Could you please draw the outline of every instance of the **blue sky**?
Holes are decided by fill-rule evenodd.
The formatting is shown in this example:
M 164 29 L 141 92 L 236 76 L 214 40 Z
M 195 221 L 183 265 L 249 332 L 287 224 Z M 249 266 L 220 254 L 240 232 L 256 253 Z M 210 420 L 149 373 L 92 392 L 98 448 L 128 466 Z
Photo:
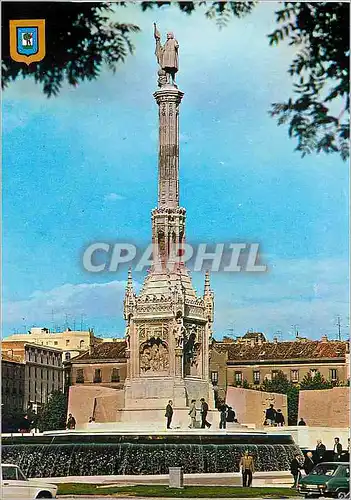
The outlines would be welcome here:
M 117 19 L 138 24 L 143 31 L 133 37 L 136 51 L 114 74 L 104 70 L 99 80 L 71 88 L 65 87 L 57 98 L 47 99 L 32 81 L 19 81 L 11 85 L 3 95 L 3 330 L 4 336 L 33 326 L 64 326 L 66 314 L 71 327 L 79 325 L 84 313 L 84 327 L 92 327 L 101 336 L 123 336 L 122 304 L 126 273 L 90 274 L 83 270 L 81 262 L 82 252 L 93 241 L 130 241 L 142 245 L 151 239 L 150 211 L 157 203 L 157 107 L 152 96 L 157 87 L 152 22 L 157 21 L 161 33 L 173 30 L 180 45 L 180 68 L 177 84 L 185 93 L 181 108 L 181 142 L 180 163 L 181 205 L 187 208 L 187 239 L 192 242 L 259 242 L 268 273 L 217 273 L 211 277 L 216 299 L 215 333 L 218 338 L 232 330 L 237 336 L 249 329 L 265 331 L 271 338 L 278 329 L 286 340 L 292 337 L 292 325 L 297 325 L 301 333 L 315 339 L 326 333 L 331 337 L 336 335 L 335 316 L 341 315 L 345 336 L 348 312 L 348 166 L 336 156 L 315 155 L 302 159 L 294 150 L 295 144 L 268 114 L 270 103 L 283 100 L 291 96 L 291 80 L 286 72 L 294 50 L 289 47 L 270 48 L 266 35 L 274 29 L 274 3 L 261 3 L 253 14 L 241 20 L 233 19 L 227 28 L 220 30 L 199 11 L 190 16 L 168 7 L 144 13 L 137 6 L 119 9 Z M 193 273 L 194 286 L 202 293 L 204 275 Z M 144 275 L 134 274 L 137 287 Z

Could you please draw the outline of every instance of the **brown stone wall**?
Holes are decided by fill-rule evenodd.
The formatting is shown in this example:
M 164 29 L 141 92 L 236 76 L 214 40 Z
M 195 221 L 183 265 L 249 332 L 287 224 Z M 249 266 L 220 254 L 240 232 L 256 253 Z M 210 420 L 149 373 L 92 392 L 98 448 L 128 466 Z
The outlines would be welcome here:
M 226 403 L 234 409 L 236 413 L 236 417 L 241 424 L 253 424 L 257 427 L 262 427 L 263 425 L 265 415 L 265 411 L 269 406 L 270 404 L 274 404 L 275 409 L 281 409 L 287 425 L 287 399 L 286 395 L 253 390 L 233 387 L 227 387 L 227 394 Z
M 99 396 L 96 399 L 95 419 L 97 423 L 112 422 L 120 421 L 121 415 L 121 410 L 124 406 L 124 390 L 114 390 L 114 393 L 109 395 L 108 394 Z
M 299 398 L 299 418 L 303 417 L 309 427 L 349 427 L 350 403 L 349 387 L 336 387 L 332 389 L 300 391 Z
M 94 402 L 96 399 L 95 416 L 97 424 L 101 421 L 115 421 L 116 417 L 112 418 L 113 415 L 117 416 L 117 410 L 123 408 L 124 402 L 124 391 L 97 385 L 77 385 L 69 387 L 68 413 L 72 413 L 77 423 L 77 428 L 81 427 L 87 424 L 89 420 L 89 417 L 93 415 L 94 407 Z M 98 420 L 102 418 L 105 420 Z

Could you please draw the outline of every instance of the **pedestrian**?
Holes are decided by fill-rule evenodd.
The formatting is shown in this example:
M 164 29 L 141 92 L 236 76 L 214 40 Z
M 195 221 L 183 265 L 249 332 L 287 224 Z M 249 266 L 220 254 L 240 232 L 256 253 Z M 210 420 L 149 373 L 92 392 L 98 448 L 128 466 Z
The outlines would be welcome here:
M 254 462 L 253 457 L 249 454 L 248 450 L 246 450 L 240 460 L 239 467 L 241 469 L 242 475 L 242 479 L 243 487 L 250 487 L 252 483 L 252 480 L 254 472 Z
M 270 404 L 270 406 L 266 411 L 265 419 L 267 423 L 267 425 L 273 426 L 275 425 L 276 413 L 277 413 L 275 409 L 273 404 Z
M 307 454 L 306 454 L 303 467 L 306 475 L 309 475 L 312 471 L 315 465 L 313 460 L 312 457 L 312 452 L 307 452 Z
M 298 421 L 298 426 L 306 426 L 306 423 L 302 417 L 301 416 L 299 423 Z
M 292 487 L 293 488 L 297 488 L 300 475 L 300 470 L 301 466 L 300 461 L 300 455 L 298 454 L 296 454 L 290 464 L 290 471 L 294 479 L 294 483 Z
M 196 405 L 196 400 L 192 398 L 190 408 L 189 410 L 190 422 L 189 428 L 196 428 L 196 412 L 197 414 Z
M 31 422 L 29 419 L 27 414 L 23 416 L 23 417 L 21 420 L 20 427 L 21 428 L 17 430 L 21 433 L 26 433 L 30 432 L 31 426 Z
M 209 408 L 207 403 L 204 398 L 202 398 L 200 399 L 201 405 L 201 411 L 200 409 L 201 417 L 201 428 L 206 428 L 204 427 L 210 428 L 212 424 L 207 421 L 207 416 Z
M 315 459 L 316 463 L 320 463 L 323 462 L 326 451 L 326 446 L 323 444 L 321 439 L 318 439 L 315 451 Z
M 226 404 L 225 403 L 221 403 L 219 407 L 220 415 L 220 419 L 219 428 L 222 429 L 226 429 L 227 416 L 227 412 L 228 408 Z
M 277 412 L 275 417 L 275 421 L 278 427 L 279 426 L 284 426 L 285 422 L 285 419 L 281 409 L 277 409 Z
M 338 437 L 335 437 L 334 440 L 333 455 L 334 453 L 334 461 L 339 461 L 341 457 L 342 451 L 342 446 Z
M 173 410 L 173 403 L 170 399 L 166 407 L 165 416 L 167 420 L 167 421 L 166 425 L 167 429 L 171 429 L 171 424 L 174 411 Z
M 236 417 L 235 411 L 231 408 L 233 407 L 227 406 L 227 415 L 226 420 L 228 423 L 232 423 L 235 422 L 235 415 Z
M 74 417 L 73 417 L 71 413 L 68 416 L 67 425 L 66 423 L 66 428 L 69 430 L 75 430 L 76 425 L 76 421 Z

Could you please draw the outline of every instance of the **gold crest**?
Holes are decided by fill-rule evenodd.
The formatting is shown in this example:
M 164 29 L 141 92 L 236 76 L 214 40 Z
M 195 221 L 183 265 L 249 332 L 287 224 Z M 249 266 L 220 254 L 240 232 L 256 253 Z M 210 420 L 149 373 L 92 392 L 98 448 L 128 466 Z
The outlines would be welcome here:
M 45 19 L 39 19 L 33 20 L 29 19 L 24 19 L 20 20 L 10 20 L 10 55 L 13 60 L 17 62 L 23 62 L 28 65 L 33 62 L 41 61 L 45 56 L 46 52 L 45 41 Z

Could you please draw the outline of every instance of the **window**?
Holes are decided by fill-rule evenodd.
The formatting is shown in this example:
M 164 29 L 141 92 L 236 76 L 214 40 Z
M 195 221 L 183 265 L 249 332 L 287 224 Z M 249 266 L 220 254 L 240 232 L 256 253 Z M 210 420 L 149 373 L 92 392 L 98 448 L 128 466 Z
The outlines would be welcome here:
M 54 345 L 58 345 L 58 341 L 54 341 Z
M 65 360 L 68 361 L 70 360 L 71 356 L 70 352 L 66 352 L 65 355 Z
M 70 342 L 69 338 L 67 341 L 66 339 L 66 346 L 68 346 Z
M 294 382 L 298 382 L 299 380 L 299 370 L 291 370 L 291 381 Z
M 80 340 L 80 349 L 83 349 L 85 344 L 85 341 L 84 340 Z
M 111 374 L 111 382 L 120 382 L 120 376 L 119 369 L 115 368 L 113 368 Z
M 211 374 L 211 380 L 213 385 L 217 385 L 218 383 L 218 372 L 216 371 L 212 371 Z
M 235 374 L 235 384 L 241 384 L 242 382 L 242 372 L 236 371 Z
M 5 480 L 17 480 L 17 469 L 16 467 L 8 466 L 2 466 L 2 479 Z
M 82 369 L 77 369 L 76 376 L 76 383 L 84 383 L 84 370 Z
M 337 369 L 330 369 L 330 380 L 332 381 L 336 381 L 337 379 Z
M 278 375 L 278 371 L 276 370 L 272 370 L 272 380 L 276 379 Z
M 93 382 L 96 383 L 101 383 L 102 379 L 101 381 L 101 370 L 99 369 L 95 369 L 95 372 Z
M 253 380 L 254 384 L 260 384 L 260 371 L 253 371 Z

